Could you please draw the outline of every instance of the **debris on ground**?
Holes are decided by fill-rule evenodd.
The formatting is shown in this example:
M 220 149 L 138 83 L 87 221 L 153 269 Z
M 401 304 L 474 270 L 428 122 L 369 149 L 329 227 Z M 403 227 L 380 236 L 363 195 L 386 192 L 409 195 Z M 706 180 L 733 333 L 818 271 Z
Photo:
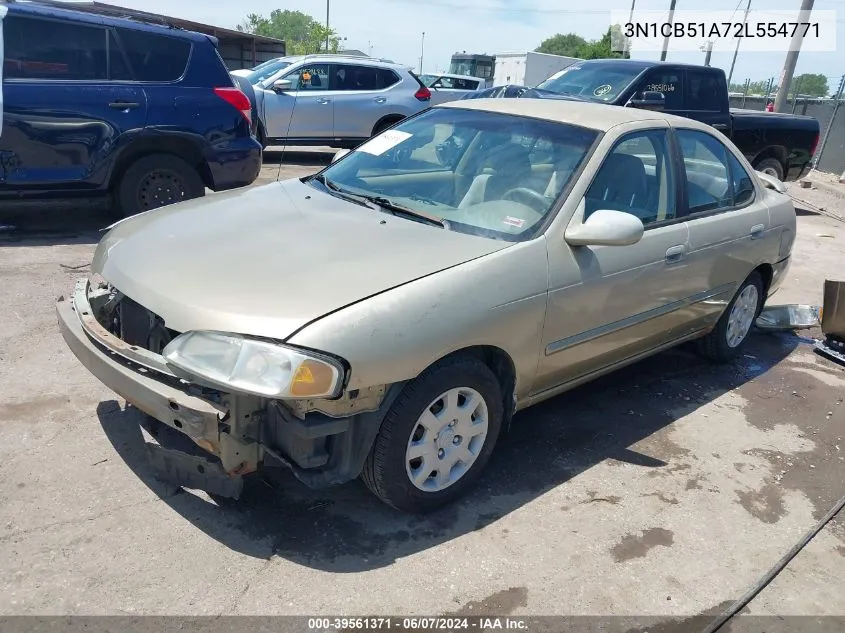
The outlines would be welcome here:
M 758 328 L 769 331 L 806 329 L 820 326 L 820 306 L 793 304 L 784 305 L 768 306 L 763 309 L 757 319 L 756 324 Z

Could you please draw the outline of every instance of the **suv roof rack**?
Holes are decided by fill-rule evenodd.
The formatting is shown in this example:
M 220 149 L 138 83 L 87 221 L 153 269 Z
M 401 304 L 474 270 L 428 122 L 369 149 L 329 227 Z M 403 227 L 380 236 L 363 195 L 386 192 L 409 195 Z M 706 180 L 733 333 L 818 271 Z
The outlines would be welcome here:
M 352 59 L 358 59 L 386 63 L 397 63 L 392 60 L 384 58 L 378 58 L 365 55 L 347 54 L 341 52 L 336 53 L 315 53 L 303 55 L 304 58 L 308 59 L 317 58 L 342 57 Z
M 168 21 L 165 17 L 144 11 L 111 5 L 91 0 L 0 0 L 12 4 L 29 4 L 69 10 L 74 10 L 86 13 L 130 20 L 137 22 L 157 25 L 179 30 L 186 30 Z

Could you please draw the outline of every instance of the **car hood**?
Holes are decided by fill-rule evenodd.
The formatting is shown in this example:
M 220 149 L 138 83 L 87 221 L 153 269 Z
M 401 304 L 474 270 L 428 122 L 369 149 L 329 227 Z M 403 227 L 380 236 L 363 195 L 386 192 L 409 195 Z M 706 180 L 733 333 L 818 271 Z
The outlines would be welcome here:
M 92 269 L 128 297 L 160 316 L 168 327 L 179 332 L 200 329 L 235 332 L 284 340 L 313 320 L 351 304 L 422 277 L 505 248 L 511 243 L 463 234 L 393 216 L 342 200 L 296 179 L 188 201 L 134 216 L 113 225 L 96 249 Z

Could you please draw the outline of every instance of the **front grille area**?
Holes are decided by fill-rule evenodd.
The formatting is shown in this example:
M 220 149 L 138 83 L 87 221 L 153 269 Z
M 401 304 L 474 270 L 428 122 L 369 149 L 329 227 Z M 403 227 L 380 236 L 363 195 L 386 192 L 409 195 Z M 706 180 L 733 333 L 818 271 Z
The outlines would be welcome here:
M 110 332 L 130 345 L 137 346 L 157 354 L 161 354 L 165 346 L 180 333 L 166 327 L 162 318 L 124 295 L 120 300 L 110 318 Z

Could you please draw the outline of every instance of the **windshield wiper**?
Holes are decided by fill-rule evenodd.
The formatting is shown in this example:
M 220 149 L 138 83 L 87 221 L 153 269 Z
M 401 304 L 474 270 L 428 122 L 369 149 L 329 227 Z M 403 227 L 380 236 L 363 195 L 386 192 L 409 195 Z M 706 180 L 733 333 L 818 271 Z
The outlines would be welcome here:
M 414 219 L 418 219 L 428 224 L 446 229 L 450 228 L 448 221 L 441 217 L 410 208 L 396 203 L 388 198 L 380 196 L 374 196 L 359 194 L 355 194 L 362 198 L 376 204 L 384 210 L 396 216 L 405 216 Z
M 373 207 L 364 196 L 362 196 L 349 192 L 345 190 L 322 174 L 319 174 L 311 177 L 311 180 L 314 180 L 322 184 L 331 194 L 350 202 L 372 209 Z
M 443 218 L 410 208 L 396 203 L 386 197 L 353 193 L 346 190 L 327 178 L 322 173 L 311 178 L 322 184 L 334 194 L 347 200 L 371 208 L 371 203 L 385 211 L 397 216 L 404 216 L 415 219 L 421 220 L 426 223 L 446 229 L 450 229 L 448 221 Z

